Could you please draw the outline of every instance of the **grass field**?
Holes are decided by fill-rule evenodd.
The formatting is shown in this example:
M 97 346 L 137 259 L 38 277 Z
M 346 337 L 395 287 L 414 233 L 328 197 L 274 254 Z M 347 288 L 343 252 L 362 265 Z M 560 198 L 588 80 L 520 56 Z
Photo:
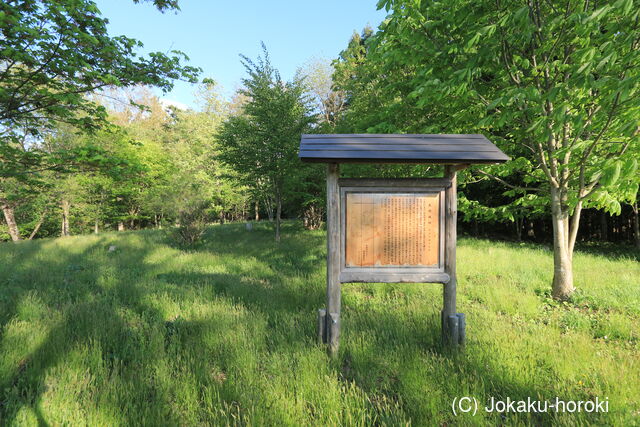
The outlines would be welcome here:
M 460 238 L 458 251 L 459 311 L 466 313 L 468 342 L 465 352 L 451 355 L 440 344 L 439 319 L 441 284 L 343 285 L 343 330 L 339 356 L 332 361 L 315 341 L 316 310 L 324 306 L 325 250 L 324 231 L 308 232 L 293 223 L 286 223 L 282 242 L 277 246 L 266 223 L 249 232 L 240 224 L 212 226 L 201 248 L 187 251 L 173 246 L 168 231 L 124 232 L 0 245 L 0 425 L 26 425 L 193 425 L 197 424 L 306 425 L 422 425 L 481 424 L 640 425 L 640 267 L 635 254 L 576 253 L 575 274 L 579 291 L 572 302 L 559 304 L 548 298 L 553 254 L 545 247 Z M 608 397 L 608 414 L 485 414 L 453 416 L 450 402 L 460 396 L 476 397 L 483 406 L 489 398 L 583 400 Z

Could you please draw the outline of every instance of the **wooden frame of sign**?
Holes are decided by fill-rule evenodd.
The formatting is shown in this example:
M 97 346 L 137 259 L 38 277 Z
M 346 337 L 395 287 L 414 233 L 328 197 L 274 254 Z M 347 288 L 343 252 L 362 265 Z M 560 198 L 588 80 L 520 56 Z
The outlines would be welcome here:
M 451 184 L 449 180 L 437 179 L 385 180 L 363 179 L 339 179 L 340 197 L 341 260 L 339 278 L 341 283 L 358 282 L 388 283 L 407 282 L 428 282 L 441 283 L 448 282 L 449 277 L 444 271 L 444 211 L 445 187 Z
M 331 355 L 337 353 L 339 343 L 340 327 L 341 284 L 353 282 L 388 283 L 408 282 L 417 283 L 443 283 L 443 308 L 441 312 L 442 335 L 447 344 L 464 344 L 465 334 L 465 315 L 456 312 L 456 224 L 457 220 L 456 171 L 462 166 L 446 165 L 444 178 L 416 179 L 339 179 L 339 164 L 330 162 L 327 166 L 327 307 L 318 311 L 318 340 L 328 344 Z
M 305 134 L 301 136 L 299 157 L 302 162 L 327 163 L 327 307 L 318 311 L 318 339 L 328 345 L 331 354 L 337 354 L 340 331 L 341 282 L 422 282 L 443 284 L 443 307 L 441 313 L 442 335 L 446 344 L 454 348 L 465 342 L 465 317 L 456 311 L 456 224 L 457 220 L 456 171 L 473 164 L 494 164 L 506 162 L 511 159 L 483 135 L 477 134 Z M 339 179 L 339 163 L 398 164 L 427 164 L 444 166 L 444 177 L 432 179 Z

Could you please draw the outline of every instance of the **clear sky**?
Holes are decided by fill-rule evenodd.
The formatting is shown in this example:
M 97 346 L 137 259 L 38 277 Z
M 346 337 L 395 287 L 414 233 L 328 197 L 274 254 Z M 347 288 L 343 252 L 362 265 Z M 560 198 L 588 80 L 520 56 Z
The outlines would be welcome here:
M 143 52 L 181 50 L 190 57 L 190 64 L 203 68 L 202 77 L 211 77 L 222 85 L 224 95 L 229 96 L 239 85 L 246 72 L 240 62 L 239 53 L 254 59 L 261 53 L 260 42 L 264 41 L 269 51 L 272 63 L 286 80 L 291 78 L 299 66 L 312 57 L 322 57 L 335 58 L 341 50 L 345 48 L 354 30 L 360 32 L 368 23 L 375 29 L 385 16 L 385 12 L 376 10 L 376 0 L 329 0 L 321 1 L 299 0 L 249 0 L 232 2 L 221 0 L 180 0 L 181 11 L 176 14 L 170 11 L 162 14 L 149 4 L 134 4 L 132 0 L 96 0 L 102 14 L 110 20 L 109 30 L 111 35 L 124 35 L 138 39 L 145 44 Z M 194 107 L 193 85 L 177 81 L 174 90 L 162 97 Z

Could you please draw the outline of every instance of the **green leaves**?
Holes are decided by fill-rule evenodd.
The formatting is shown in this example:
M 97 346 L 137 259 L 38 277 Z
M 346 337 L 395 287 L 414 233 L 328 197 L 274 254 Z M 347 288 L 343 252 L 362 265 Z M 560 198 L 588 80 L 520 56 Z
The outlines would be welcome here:
M 632 177 L 637 176 L 638 172 L 638 158 L 633 157 L 629 157 L 622 165 L 620 173 L 624 176 L 628 177 Z
M 552 2 L 537 3 L 454 0 L 443 2 L 416 2 L 412 0 L 390 0 L 380 2 L 379 7 L 391 5 L 390 14 L 381 31 L 367 36 L 367 44 L 355 38 L 338 62 L 339 67 L 350 72 L 335 75 L 334 82 L 347 91 L 349 109 L 345 115 L 346 130 L 421 133 L 484 133 L 516 160 L 490 172 L 518 189 L 509 188 L 498 196 L 488 185 L 475 195 L 495 218 L 510 220 L 509 212 L 496 207 L 513 205 L 513 219 L 521 215 L 515 209 L 549 214 L 550 187 L 559 186 L 565 213 L 569 215 L 580 201 L 578 194 L 591 194 L 590 206 L 608 206 L 616 212 L 621 201 L 630 200 L 640 178 L 632 160 L 640 157 L 637 131 L 640 125 L 640 52 L 637 45 L 637 19 L 640 13 L 632 0 L 618 0 L 586 6 L 581 2 L 570 2 L 559 5 Z M 481 208 L 471 203 L 465 206 L 475 215 Z M 533 198 L 525 197 L 522 186 L 535 193 Z M 503 192 L 505 185 L 494 182 Z
M 390 9 L 391 8 L 392 2 L 391 0 L 379 0 L 376 5 L 376 8 L 379 10 L 384 8 L 388 13 Z
M 619 160 L 616 160 L 609 166 L 604 169 L 600 181 L 601 185 L 606 187 L 614 185 L 620 177 L 623 162 Z
M 282 81 L 278 71 L 272 65 L 266 48 L 263 44 L 264 56 L 255 61 L 242 56 L 248 77 L 243 79 L 244 89 L 239 92 L 248 100 L 243 105 L 241 113 L 230 116 L 224 123 L 216 139 L 221 149 L 220 158 L 241 176 L 244 183 L 256 192 L 279 201 L 292 194 L 292 189 L 300 190 L 304 175 L 309 172 L 309 167 L 300 163 L 297 157 L 298 147 L 301 134 L 310 131 L 313 120 L 310 101 L 306 95 L 306 89 L 301 80 L 295 79 L 289 82 Z
M 179 4 L 179 0 L 132 0 L 136 3 L 145 2 L 149 3 L 153 3 L 156 8 L 162 12 L 169 10 L 180 10 Z
M 38 136 L 54 128 L 59 123 L 67 123 L 92 133 L 107 124 L 104 110 L 85 95 L 110 85 L 123 86 L 142 84 L 169 90 L 176 78 L 195 82 L 200 69 L 182 65 L 185 55 L 177 51 L 169 55 L 154 52 L 147 58 L 139 56 L 133 50 L 142 44 L 125 36 L 111 37 L 107 31 L 107 20 L 101 16 L 95 4 L 89 0 L 70 1 L 18 2 L 13 1 L 0 3 L 0 63 L 4 64 L 0 78 L 0 128 L 4 129 L 0 145 L 5 145 L 24 135 Z M 158 9 L 178 8 L 176 0 L 153 0 Z
M 528 21 L 529 10 L 529 6 L 524 6 L 515 11 L 513 15 L 513 21 L 517 23 L 521 23 L 524 21 Z
M 600 20 L 605 17 L 605 15 L 613 8 L 609 5 L 606 5 L 596 10 L 587 18 L 586 22 L 591 21 L 596 21 Z
M 466 44 L 466 48 L 469 49 L 473 48 L 478 42 L 479 41 L 481 36 L 482 36 L 481 32 L 477 32 L 468 40 Z
M 581 73 L 587 70 L 593 66 L 592 60 L 595 57 L 596 51 L 595 47 L 584 48 L 580 53 L 577 54 L 579 58 L 578 61 L 581 64 L 576 73 Z

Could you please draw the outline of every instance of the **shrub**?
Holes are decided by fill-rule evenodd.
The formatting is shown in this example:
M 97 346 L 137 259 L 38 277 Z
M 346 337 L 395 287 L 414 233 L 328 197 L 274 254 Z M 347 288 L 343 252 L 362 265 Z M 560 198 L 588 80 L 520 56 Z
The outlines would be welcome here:
M 178 216 L 178 225 L 176 232 L 177 240 L 183 245 L 188 246 L 192 246 L 199 242 L 206 229 L 208 216 L 207 211 L 208 203 L 203 201 L 186 203 L 179 209 Z
M 315 203 L 311 203 L 304 207 L 303 216 L 303 224 L 306 229 L 310 230 L 314 230 L 319 229 L 322 225 L 323 221 L 324 209 Z

